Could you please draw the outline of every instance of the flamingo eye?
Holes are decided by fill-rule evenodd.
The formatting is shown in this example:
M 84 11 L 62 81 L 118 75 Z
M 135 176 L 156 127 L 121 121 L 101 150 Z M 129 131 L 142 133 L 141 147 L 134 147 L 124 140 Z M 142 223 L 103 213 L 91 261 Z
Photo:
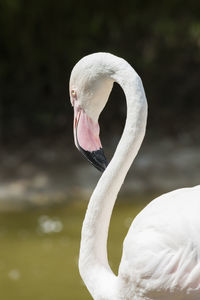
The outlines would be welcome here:
M 75 99 L 76 101 L 77 99 L 77 94 L 75 90 L 73 88 L 71 91 L 71 96 L 72 98 L 71 103 L 72 101 L 72 106 L 74 106 Z
M 76 97 L 76 92 L 73 88 L 71 91 L 71 95 L 74 97 Z

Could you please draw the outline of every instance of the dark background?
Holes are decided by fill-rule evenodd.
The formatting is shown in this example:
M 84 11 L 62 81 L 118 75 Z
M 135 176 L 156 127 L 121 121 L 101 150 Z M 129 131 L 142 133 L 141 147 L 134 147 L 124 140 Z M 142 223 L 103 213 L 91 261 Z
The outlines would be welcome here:
M 143 1 L 139 0 L 129 1 L 83 1 L 61 0 L 57 1 L 19 0 L 0 0 L 0 138 L 1 146 L 6 147 L 10 145 L 17 147 L 34 139 L 48 140 L 72 139 L 72 110 L 69 103 L 68 84 L 70 73 L 73 66 L 80 58 L 87 54 L 99 51 L 106 51 L 122 57 L 132 64 L 141 77 L 143 81 L 149 104 L 149 130 L 155 137 L 168 136 L 175 138 L 181 133 L 187 132 L 194 141 L 199 140 L 199 119 L 200 105 L 199 98 L 200 58 L 200 6 L 199 1 L 180 1 L 176 0 L 160 1 Z M 111 101 L 102 119 L 102 127 L 106 126 L 109 134 L 124 122 L 125 111 L 122 92 L 119 87 L 114 89 Z

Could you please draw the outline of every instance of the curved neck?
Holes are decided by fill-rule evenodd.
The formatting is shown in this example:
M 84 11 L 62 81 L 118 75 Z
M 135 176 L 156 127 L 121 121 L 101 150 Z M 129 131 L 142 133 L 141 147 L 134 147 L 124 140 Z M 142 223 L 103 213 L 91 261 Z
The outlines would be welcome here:
M 115 284 L 116 282 L 116 277 L 111 270 L 107 258 L 107 241 L 109 225 L 113 207 L 119 191 L 132 162 L 137 154 L 143 139 L 145 133 L 147 114 L 147 103 L 142 83 L 140 78 L 131 66 L 126 62 L 122 60 L 122 66 L 115 69 L 111 78 L 115 81 L 120 84 L 125 93 L 127 104 L 127 117 L 123 134 L 112 159 L 107 168 L 102 175 L 91 197 L 83 224 L 80 252 L 79 267 L 81 275 L 87 287 L 94 299 L 103 299 L 104 294 L 107 299 L 117 299 Z

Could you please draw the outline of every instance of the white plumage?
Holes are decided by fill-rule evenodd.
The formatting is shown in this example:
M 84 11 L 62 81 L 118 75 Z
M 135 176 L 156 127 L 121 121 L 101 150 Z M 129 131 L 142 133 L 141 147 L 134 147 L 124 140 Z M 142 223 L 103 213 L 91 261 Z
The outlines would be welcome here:
M 181 189 L 166 194 L 154 200 L 136 217 L 131 226 L 124 243 L 124 250 L 119 270 L 120 278 L 131 278 L 134 288 L 140 290 L 149 299 L 200 299 L 200 230 L 199 205 L 200 186 L 197 187 Z
M 72 72 L 70 80 L 70 87 L 71 99 L 76 111 L 83 111 L 96 125 L 99 116 L 106 103 L 114 81 L 118 82 L 124 90 L 127 103 L 127 118 L 123 134 L 111 161 L 99 180 L 90 200 L 83 225 L 80 252 L 79 267 L 81 275 L 88 289 L 95 300 L 200 300 L 200 186 L 177 190 L 163 195 L 155 199 L 140 212 L 133 222 L 124 241 L 122 257 L 117 277 L 110 268 L 107 258 L 107 240 L 109 224 L 112 211 L 118 193 L 130 166 L 140 147 L 145 133 L 147 114 L 147 103 L 141 79 L 135 71 L 125 60 L 107 53 L 97 53 L 85 57 L 77 63 Z

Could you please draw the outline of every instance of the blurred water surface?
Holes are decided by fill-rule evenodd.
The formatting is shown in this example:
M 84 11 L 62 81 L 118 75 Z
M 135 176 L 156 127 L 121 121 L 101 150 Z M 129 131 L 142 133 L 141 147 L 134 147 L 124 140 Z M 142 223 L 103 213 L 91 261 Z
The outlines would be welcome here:
M 91 299 L 79 275 L 77 266 L 79 249 L 81 226 L 87 205 L 86 201 L 75 202 L 63 206 L 39 210 L 34 210 L 0 213 L 0 295 L 5 300 L 9 300 L 18 299 L 23 300 L 27 299 L 32 300 L 63 300 L 69 299 L 78 300 Z M 124 238 L 133 218 L 145 205 L 151 199 L 147 198 L 138 199 L 136 202 L 124 200 L 117 204 L 114 210 L 111 225 L 109 241 L 109 251 L 110 263 L 114 271 L 116 272 L 120 261 L 122 244 Z

